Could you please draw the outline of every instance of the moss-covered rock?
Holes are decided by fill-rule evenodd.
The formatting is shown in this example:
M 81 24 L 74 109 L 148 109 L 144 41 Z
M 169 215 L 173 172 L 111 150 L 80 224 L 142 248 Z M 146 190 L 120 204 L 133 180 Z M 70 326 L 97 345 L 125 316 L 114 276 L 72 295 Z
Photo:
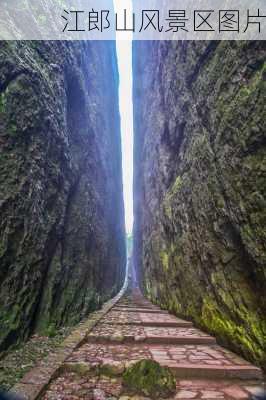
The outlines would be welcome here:
M 63 371 L 72 372 L 76 374 L 81 377 L 84 377 L 98 374 L 98 369 L 94 367 L 92 367 L 89 363 L 81 362 L 77 362 L 73 363 L 65 363 L 61 368 Z
M 172 395 L 176 392 L 176 381 L 169 368 L 160 366 L 161 365 L 152 360 L 141 360 L 133 365 L 127 369 L 123 375 L 123 384 L 126 390 L 134 394 L 138 394 L 151 397 L 153 399 L 161 399 L 166 398 Z
M 100 373 L 107 376 L 112 377 L 114 377 L 122 375 L 125 370 L 125 364 L 122 362 L 111 360 L 110 361 L 106 360 L 101 364 L 100 369 Z
M 265 133 L 266 129 L 265 108 L 265 45 L 261 42 L 161 42 L 134 43 L 135 153 L 135 212 L 134 261 L 145 293 L 155 302 L 174 313 L 193 320 L 196 324 L 215 335 L 220 342 L 265 368 L 266 362 L 266 229 L 266 150 Z
M 125 245 L 120 138 L 120 128 L 118 104 L 118 76 L 114 43 L 20 41 L 16 42 L 0 42 L 0 249 L 0 351 L 36 332 L 53 336 L 60 326 L 74 325 L 118 291 L 123 284 L 125 265 Z

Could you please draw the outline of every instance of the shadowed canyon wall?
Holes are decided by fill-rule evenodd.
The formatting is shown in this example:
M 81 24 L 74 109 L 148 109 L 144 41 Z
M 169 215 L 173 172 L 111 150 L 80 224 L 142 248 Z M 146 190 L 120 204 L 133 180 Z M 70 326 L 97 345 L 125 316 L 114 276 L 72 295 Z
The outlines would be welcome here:
M 0 284 L 0 350 L 4 349 L 16 341 L 25 339 L 33 332 L 48 332 L 62 325 L 73 325 L 120 289 L 124 280 L 125 254 L 124 207 L 123 209 L 119 112 L 118 107 L 118 77 L 115 46 L 114 42 L 0 42 Z
M 135 215 L 134 238 L 134 262 L 144 292 L 155 302 L 174 313 L 194 320 L 197 325 L 215 334 L 219 341 L 259 364 L 266 366 L 266 202 L 265 77 L 265 43 L 259 42 L 135 42 L 133 52 L 134 85 L 135 163 L 134 187 Z

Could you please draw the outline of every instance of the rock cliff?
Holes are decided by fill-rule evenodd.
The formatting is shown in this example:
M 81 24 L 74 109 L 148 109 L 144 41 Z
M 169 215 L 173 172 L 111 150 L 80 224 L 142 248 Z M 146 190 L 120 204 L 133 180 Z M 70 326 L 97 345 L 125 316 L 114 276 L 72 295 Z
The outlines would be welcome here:
M 24 339 L 34 332 L 52 333 L 58 326 L 74 324 L 119 290 L 123 282 L 125 266 L 125 241 L 121 167 L 120 126 L 118 107 L 118 75 L 114 42 L 0 42 L 0 51 L 0 266 L 0 350 L 4 349 L 16 342 Z
M 266 366 L 266 230 L 266 202 L 265 77 L 265 46 L 263 42 L 135 42 L 133 55 L 134 77 L 135 166 L 134 187 L 135 206 L 134 247 L 134 263 L 145 293 L 155 302 L 176 314 L 192 319 L 199 326 L 216 335 L 219 341 L 259 364 Z

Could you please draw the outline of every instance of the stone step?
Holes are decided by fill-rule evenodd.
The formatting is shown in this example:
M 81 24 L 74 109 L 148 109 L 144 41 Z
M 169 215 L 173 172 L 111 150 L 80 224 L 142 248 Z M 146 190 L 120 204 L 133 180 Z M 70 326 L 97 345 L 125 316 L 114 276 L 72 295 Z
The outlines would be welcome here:
M 196 400 L 201 399 L 216 400 L 214 399 L 229 400 L 249 400 L 254 399 L 254 397 L 261 399 L 266 396 L 266 392 L 262 382 L 261 383 L 256 380 L 224 380 L 221 379 L 217 380 L 211 380 L 207 378 L 201 379 L 196 378 L 192 380 L 182 379 L 177 381 L 177 395 L 176 399 L 192 399 Z
M 159 307 L 152 304 L 143 304 L 145 305 L 137 304 L 133 304 L 133 303 L 129 305 L 117 304 L 115 305 L 118 307 L 120 307 L 124 309 L 125 307 L 125 309 L 132 308 L 139 308 L 144 309 L 142 308 L 155 309 L 160 309 Z
M 144 310 L 148 309 L 149 310 L 160 310 L 160 308 L 153 306 L 140 306 L 136 305 L 128 306 L 122 306 L 118 305 L 115 307 L 119 307 L 121 310 L 125 311 L 135 309 Z M 165 311 L 164 309 L 163 311 Z
M 175 321 L 116 321 L 118 322 L 112 321 L 105 321 L 106 324 L 115 325 L 136 325 L 146 327 L 173 327 L 185 327 L 189 328 L 193 326 L 192 322 L 181 320 L 177 320 Z
M 185 344 L 195 344 L 197 345 L 202 344 L 211 345 L 216 343 L 216 339 L 210 336 L 179 336 L 157 336 L 153 335 L 155 336 L 147 336 L 145 339 L 145 343 L 154 344 L 178 344 L 176 345 Z
M 128 335 L 99 335 L 89 334 L 87 338 L 88 342 L 96 343 L 100 343 L 104 344 L 108 342 L 117 343 L 117 342 L 126 344 L 131 343 L 159 344 L 170 345 L 170 344 L 175 345 L 173 344 L 180 345 L 186 345 L 193 344 L 198 345 L 202 344 L 209 345 L 215 344 L 216 342 L 215 338 L 208 336 L 157 336 L 159 335 L 150 336 L 138 335 L 140 336 Z
M 151 309 L 145 308 L 132 308 L 134 307 L 129 308 L 115 307 L 111 310 L 114 311 L 124 312 L 122 311 L 130 312 L 135 312 L 139 313 L 140 312 L 148 313 L 163 314 L 167 314 L 168 316 L 168 312 L 163 310 L 150 308 Z
M 210 379 L 262 379 L 262 372 L 259 368 L 252 365 L 243 359 L 217 345 L 158 345 L 143 343 L 131 343 L 127 344 L 121 343 L 105 343 L 104 347 L 101 343 L 91 343 L 87 342 L 72 355 L 69 359 L 70 362 L 106 363 L 115 364 L 119 363 L 124 364 L 133 361 L 137 361 L 143 359 L 153 359 L 162 365 L 170 368 L 178 379 L 184 379 L 207 378 Z
M 195 379 L 196 378 L 203 379 L 207 377 L 211 379 L 262 379 L 263 375 L 260 369 L 252 365 L 248 366 L 207 366 L 203 364 L 193 364 L 187 363 L 181 364 L 175 364 L 174 362 L 162 361 L 159 363 L 163 366 L 169 367 L 172 371 L 176 378 L 183 379 L 191 378 Z
M 112 325 L 100 322 L 88 336 L 89 341 L 100 342 L 132 343 L 137 342 L 143 342 L 149 344 L 215 344 L 216 342 L 215 338 L 193 327 L 145 327 L 141 325 L 118 325 L 114 324 Z
M 194 346 L 188 345 L 175 347 L 171 346 L 150 347 L 150 351 L 153 359 L 162 365 L 167 366 L 173 371 L 176 377 L 181 378 L 186 378 L 190 377 L 195 378 L 224 379 L 262 379 L 263 375 L 261 369 L 251 364 L 245 360 L 231 352 L 217 345 L 198 345 Z
M 183 326 L 187 327 L 191 327 L 193 326 L 192 322 L 188 321 L 169 315 L 168 313 L 164 314 L 155 314 L 139 312 L 137 314 L 143 326 L 167 327 L 179 327 Z
M 136 289 L 134 296 L 125 298 L 117 303 L 99 322 L 67 359 L 65 366 L 50 385 L 43 400 L 66 399 L 84 399 L 83 394 L 88 393 L 88 389 L 95 385 L 100 394 L 104 393 L 112 398 L 118 398 L 123 386 L 122 375 L 126 367 L 139 360 L 150 359 L 170 368 L 176 377 L 177 394 L 168 400 L 192 399 L 197 400 L 213 400 L 217 399 L 230 400 L 248 400 L 254 395 L 263 392 L 262 371 L 237 355 L 216 344 L 215 338 L 193 327 L 192 322 L 174 317 L 145 300 Z M 97 371 L 103 369 L 114 372 L 115 379 L 109 378 L 103 375 L 97 378 L 95 384 L 89 372 L 87 376 L 83 374 L 79 375 L 74 371 L 91 371 L 91 367 Z
M 161 313 L 137 312 L 129 312 L 125 310 L 119 312 L 114 310 L 114 307 L 108 314 L 108 315 L 103 318 L 102 323 L 110 324 L 119 326 L 120 325 L 139 325 L 145 327 L 193 327 L 192 322 L 180 319 L 170 315 L 166 313 Z

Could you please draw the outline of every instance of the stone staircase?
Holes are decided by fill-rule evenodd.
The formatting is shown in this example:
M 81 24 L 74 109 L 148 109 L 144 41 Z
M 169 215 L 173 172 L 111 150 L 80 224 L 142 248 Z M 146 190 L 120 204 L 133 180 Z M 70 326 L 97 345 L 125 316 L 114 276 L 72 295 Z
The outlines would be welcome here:
M 133 291 L 123 296 L 89 333 L 83 345 L 76 349 L 67 360 L 58 377 L 52 382 L 43 396 L 43 400 L 76 400 L 80 399 L 91 400 L 109 400 L 150 399 L 146 397 L 136 396 L 129 397 L 121 394 L 122 390 L 121 376 L 126 367 L 141 359 L 152 359 L 164 366 L 168 366 L 173 372 L 177 380 L 177 394 L 170 399 L 251 399 L 264 392 L 263 375 L 260 369 L 228 350 L 216 344 L 215 338 L 195 328 L 192 323 L 175 317 L 157 307 L 143 297 L 138 289 L 133 289 Z M 102 371 L 110 371 L 105 375 L 95 376 L 91 371 L 100 367 Z

